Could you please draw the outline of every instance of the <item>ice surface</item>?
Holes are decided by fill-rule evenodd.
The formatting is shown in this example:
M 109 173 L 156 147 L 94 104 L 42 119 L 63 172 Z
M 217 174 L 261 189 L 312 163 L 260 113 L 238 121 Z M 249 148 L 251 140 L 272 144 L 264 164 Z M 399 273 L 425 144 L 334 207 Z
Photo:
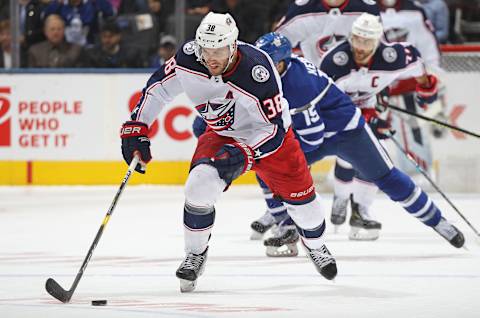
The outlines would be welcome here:
M 453 248 L 433 231 L 410 216 L 400 206 L 379 195 L 372 209 L 383 224 L 380 240 L 373 242 L 352 242 L 347 239 L 348 226 L 343 226 L 338 234 L 333 234 L 333 226 L 328 227 L 327 246 L 337 258 L 339 274 L 334 282 L 327 281 L 318 274 L 303 253 L 295 258 L 267 258 L 261 241 L 250 241 L 250 222 L 263 214 L 264 206 L 260 189 L 253 186 L 233 186 L 217 205 L 217 214 L 205 273 L 199 280 L 195 293 L 179 293 L 179 283 L 174 274 L 183 257 L 183 187 L 127 186 L 70 304 L 61 304 L 45 292 L 44 285 L 47 278 L 52 277 L 66 289 L 70 287 L 118 187 L 0 187 L 0 318 L 21 317 L 241 317 L 402 317 L 480 317 L 480 247 L 472 232 L 454 211 L 438 196 L 434 196 L 444 215 L 465 233 L 469 250 Z M 480 229 L 479 195 L 452 195 L 451 198 L 476 227 Z M 96 299 L 108 299 L 107 307 L 92 307 L 89 302 Z M 323 200 L 329 215 L 331 195 L 325 194 Z

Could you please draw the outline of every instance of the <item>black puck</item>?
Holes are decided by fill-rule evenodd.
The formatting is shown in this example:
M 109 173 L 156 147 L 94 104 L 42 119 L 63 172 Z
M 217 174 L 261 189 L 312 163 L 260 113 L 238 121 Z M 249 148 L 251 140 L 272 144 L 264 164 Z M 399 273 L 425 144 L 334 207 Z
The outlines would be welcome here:
M 107 305 L 107 300 L 92 300 L 91 303 L 94 306 L 103 306 Z

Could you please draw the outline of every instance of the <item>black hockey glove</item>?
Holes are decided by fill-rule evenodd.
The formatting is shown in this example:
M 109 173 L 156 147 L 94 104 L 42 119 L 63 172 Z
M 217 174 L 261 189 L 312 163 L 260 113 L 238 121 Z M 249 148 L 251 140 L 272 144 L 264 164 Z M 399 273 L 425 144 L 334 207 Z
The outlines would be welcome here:
M 378 139 L 387 139 L 391 137 L 395 132 L 394 130 L 391 130 L 391 125 L 388 121 L 381 119 L 377 117 L 371 117 L 368 123 L 373 132 Z
M 250 170 L 252 167 L 254 161 L 253 156 L 253 150 L 247 145 L 243 143 L 238 142 L 224 145 L 215 155 L 212 159 L 212 164 L 217 170 L 219 175 L 228 185 L 242 174 Z
M 382 113 L 386 111 L 388 107 L 389 103 L 389 87 L 384 88 L 381 92 L 377 94 L 377 103 L 375 107 L 375 109 L 378 111 L 376 112 Z
M 120 134 L 122 141 L 122 154 L 125 161 L 130 164 L 133 158 L 135 152 L 138 152 L 140 156 L 140 161 L 145 164 L 149 162 L 152 158 L 150 150 L 150 142 L 148 136 L 148 126 L 144 123 L 137 121 L 126 121 L 122 126 Z M 140 163 L 135 167 L 136 171 L 143 174 L 146 172 Z

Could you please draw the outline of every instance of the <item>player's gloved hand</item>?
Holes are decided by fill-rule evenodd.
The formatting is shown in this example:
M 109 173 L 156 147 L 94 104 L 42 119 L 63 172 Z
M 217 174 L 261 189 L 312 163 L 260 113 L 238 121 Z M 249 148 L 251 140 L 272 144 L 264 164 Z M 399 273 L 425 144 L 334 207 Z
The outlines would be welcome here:
M 419 105 L 424 109 L 426 109 L 428 104 L 430 104 L 436 101 L 438 96 L 438 82 L 437 78 L 433 75 L 428 75 L 428 84 L 424 85 L 417 83 L 416 88 L 416 100 Z
M 205 121 L 202 117 L 198 116 L 194 119 L 193 125 L 192 126 L 194 135 L 198 138 L 199 137 L 204 133 L 207 127 L 207 125 Z
M 384 88 L 381 92 L 377 94 L 377 103 L 375 106 L 376 111 L 380 113 L 381 113 L 385 112 L 388 108 L 389 102 L 389 96 L 390 98 L 389 91 L 389 87 Z
M 120 133 L 122 141 L 122 154 L 125 161 L 130 164 L 136 152 L 140 155 L 140 161 L 144 164 L 148 163 L 152 158 L 150 150 L 150 141 L 147 135 L 149 130 L 147 124 L 137 121 L 126 121 L 122 126 Z M 136 171 L 143 174 L 145 173 L 144 167 L 139 163 L 135 168 Z
M 253 155 L 253 151 L 247 144 L 236 142 L 233 144 L 225 144 L 215 155 L 212 159 L 212 164 L 217 170 L 220 177 L 228 184 L 229 184 L 243 173 L 248 171 L 252 168 L 254 160 Z
M 387 139 L 396 132 L 392 130 L 391 129 L 391 124 L 387 121 L 377 117 L 371 117 L 368 122 L 369 125 L 375 135 L 378 139 Z

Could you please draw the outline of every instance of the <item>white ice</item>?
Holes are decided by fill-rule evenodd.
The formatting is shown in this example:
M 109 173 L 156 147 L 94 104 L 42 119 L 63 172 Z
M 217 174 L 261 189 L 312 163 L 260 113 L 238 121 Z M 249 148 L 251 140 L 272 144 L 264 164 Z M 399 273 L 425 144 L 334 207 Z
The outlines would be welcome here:
M 263 213 L 264 205 L 259 188 L 252 186 L 234 186 L 226 192 L 217 206 L 217 214 L 205 273 L 199 280 L 196 292 L 183 294 L 179 290 L 179 283 L 174 274 L 183 257 L 183 187 L 127 186 L 110 220 L 70 304 L 62 304 L 45 292 L 44 285 L 47 278 L 52 277 L 66 289 L 70 287 L 117 189 L 113 187 L 2 187 L 0 191 L 0 318 L 23 317 L 187 317 L 384 317 L 395 318 L 416 317 L 480 317 L 480 247 L 472 231 L 439 195 L 433 196 L 448 218 L 466 235 L 468 249 L 455 249 L 431 229 L 423 225 L 385 197 L 380 195 L 372 209 L 383 224 L 380 240 L 373 242 L 352 242 L 347 239 L 348 226 L 344 225 L 338 234 L 333 234 L 333 226 L 328 227 L 327 245 L 337 260 L 339 273 L 334 282 L 325 280 L 315 270 L 302 251 L 299 257 L 278 259 L 266 257 L 262 241 L 249 241 L 249 224 Z M 450 197 L 475 227 L 480 228 L 479 195 L 456 195 Z M 96 299 L 107 299 L 109 305 L 95 308 L 89 302 Z M 323 200 L 329 212 L 331 202 L 331 194 L 324 194 Z

